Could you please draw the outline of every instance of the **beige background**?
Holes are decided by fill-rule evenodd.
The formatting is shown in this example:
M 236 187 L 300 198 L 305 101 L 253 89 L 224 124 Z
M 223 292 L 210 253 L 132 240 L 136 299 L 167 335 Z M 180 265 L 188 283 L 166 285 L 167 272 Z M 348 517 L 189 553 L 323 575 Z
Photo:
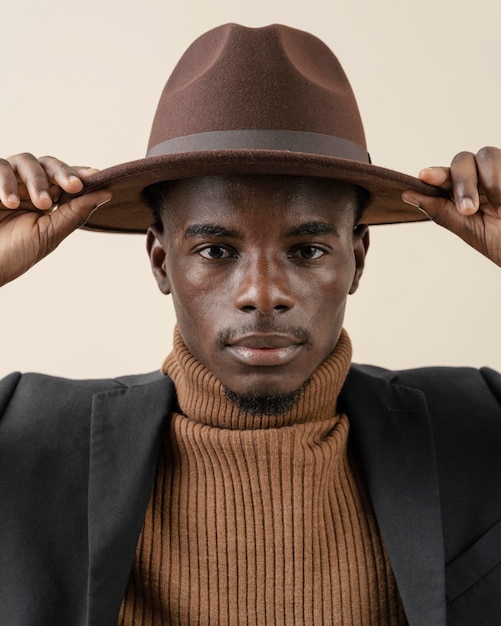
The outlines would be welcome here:
M 353 84 L 364 120 L 373 162 L 414 174 L 427 165 L 446 164 L 459 149 L 476 150 L 486 144 L 501 145 L 500 103 L 501 5 L 498 0 L 462 2 L 455 0 L 335 0 L 259 0 L 239 4 L 234 0 L 169 2 L 157 0 L 92 0 L 70 3 L 59 0 L 2 0 L 0 10 L 0 155 L 23 151 L 55 154 L 71 163 L 104 167 L 143 156 L 158 96 L 173 65 L 192 40 L 207 29 L 230 20 L 256 27 L 277 21 L 308 30 L 321 37 L 337 53 Z M 113 375 L 155 369 L 171 346 L 173 317 L 169 299 L 158 294 L 145 257 L 143 237 L 78 233 L 65 242 L 53 255 L 0 293 L 2 332 L 0 348 L 0 375 L 19 368 L 78 377 Z M 487 364 L 501 369 L 501 274 L 494 266 L 434 224 L 374 228 L 368 268 L 360 292 L 351 298 L 346 324 L 355 345 L 355 359 L 392 367 L 409 367 L 432 364 Z

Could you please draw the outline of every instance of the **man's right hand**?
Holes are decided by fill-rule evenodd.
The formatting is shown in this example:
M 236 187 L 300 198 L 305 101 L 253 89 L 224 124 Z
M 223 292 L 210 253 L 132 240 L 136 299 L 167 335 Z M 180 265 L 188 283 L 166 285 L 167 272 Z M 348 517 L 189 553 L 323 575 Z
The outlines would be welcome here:
M 73 199 L 62 205 L 57 205 L 61 192 L 78 193 L 83 187 L 82 179 L 98 170 L 85 167 L 71 167 L 53 157 L 43 157 L 39 159 L 30 154 L 24 153 L 0 160 L 0 285 L 3 285 L 19 276 L 55 249 L 59 243 L 76 229 L 84 224 L 95 209 L 111 199 L 111 192 L 107 190 L 100 190 Z

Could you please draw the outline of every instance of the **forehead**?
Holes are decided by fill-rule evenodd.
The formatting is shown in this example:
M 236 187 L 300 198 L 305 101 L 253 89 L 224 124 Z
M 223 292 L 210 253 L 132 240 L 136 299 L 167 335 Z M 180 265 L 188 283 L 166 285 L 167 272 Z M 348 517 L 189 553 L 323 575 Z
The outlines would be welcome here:
M 228 220 L 241 224 L 247 224 L 251 221 L 271 221 L 296 222 L 307 221 L 316 216 L 328 219 L 334 223 L 351 222 L 355 213 L 357 194 L 355 187 L 342 182 L 310 177 L 280 176 L 262 175 L 264 176 L 209 176 L 175 181 L 165 184 L 162 195 L 164 221 L 172 226 L 194 221 L 213 221 Z

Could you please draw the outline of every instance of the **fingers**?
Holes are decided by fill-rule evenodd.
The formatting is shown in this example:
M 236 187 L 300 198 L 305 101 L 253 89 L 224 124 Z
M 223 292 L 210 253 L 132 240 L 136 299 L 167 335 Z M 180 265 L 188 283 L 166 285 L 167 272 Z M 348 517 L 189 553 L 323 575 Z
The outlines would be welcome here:
M 78 193 L 83 187 L 82 179 L 98 171 L 97 169 L 88 167 L 78 166 L 70 166 L 56 158 L 51 156 L 47 156 L 37 159 L 45 171 L 49 180 L 57 184 L 60 188 L 69 193 Z
M 486 146 L 474 154 L 470 152 L 461 152 L 454 157 L 450 167 L 427 168 L 420 173 L 420 178 L 425 182 L 435 185 L 448 192 L 449 198 L 433 197 L 406 190 L 402 195 L 403 200 L 420 208 L 428 217 L 457 235 L 474 248 L 501 266 L 501 149 Z
M 24 153 L 23 154 L 15 155 L 7 159 L 15 175 L 17 181 L 21 182 L 25 187 L 31 201 L 36 208 L 42 210 L 46 210 L 50 209 L 53 203 L 49 190 L 50 184 L 46 173 L 44 169 L 37 159 L 32 154 Z M 20 189 L 16 186 L 16 188 L 9 188 L 10 195 L 16 194 L 20 200 L 21 198 Z
M 79 178 L 82 180 L 86 178 L 95 173 L 99 172 L 99 169 L 91 167 L 83 166 L 73 166 L 73 168 L 72 168 Z
M 111 199 L 111 193 L 107 190 L 99 190 L 69 201 L 50 211 L 20 210 L 0 209 L 0 286 L 13 280 L 28 270 L 35 264 L 52 252 L 62 241 L 76 229 L 84 224 L 95 209 Z
M 467 216 L 474 214 L 478 209 L 480 205 L 480 200 L 478 188 L 478 175 L 475 154 L 466 151 L 458 154 L 453 158 L 450 168 L 442 167 L 432 167 L 423 169 L 419 174 L 419 178 L 429 184 L 434 185 L 449 192 L 458 212 L 462 215 Z
M 476 160 L 480 187 L 486 197 L 488 202 L 495 211 L 497 216 L 501 218 L 501 149 L 489 146 L 481 149 L 476 155 Z
M 464 216 L 471 216 L 481 208 L 487 212 L 501 217 L 501 149 L 489 146 L 481 149 L 475 154 L 466 151 L 458 153 L 452 160 L 450 168 L 440 167 L 427 168 L 421 171 L 419 175 L 420 179 L 428 183 L 449 191 L 458 213 Z M 405 193 L 405 201 L 411 201 L 410 195 Z
M 473 215 L 478 209 L 480 205 L 480 199 L 478 189 L 479 184 L 476 159 L 474 154 L 470 152 L 461 152 L 454 157 L 451 163 L 450 171 L 452 186 L 452 193 L 456 207 L 459 213 L 465 216 Z
M 470 216 L 480 211 L 501 218 L 501 149 L 492 147 L 484 147 L 475 154 L 466 151 L 458 153 L 453 159 L 450 167 L 432 167 L 423 169 L 419 174 L 419 178 L 427 183 L 448 191 L 457 212 L 462 216 Z M 420 194 L 407 191 L 402 194 L 403 200 L 420 208 L 428 213 L 430 202 L 432 212 L 428 215 L 435 220 L 433 208 L 442 208 L 442 202 L 430 201 Z
M 429 167 L 420 171 L 419 176 L 420 179 L 429 184 L 438 187 L 442 189 L 449 190 L 451 187 L 451 183 L 450 168 L 444 167 Z
M 20 201 L 20 197 L 18 191 L 18 182 L 10 163 L 5 159 L 0 159 L 0 202 L 7 208 L 14 209 L 18 208 Z
M 4 159 L 0 159 L 0 202 L 7 208 L 15 209 L 19 207 L 21 201 L 30 201 L 38 210 L 48 210 L 58 201 L 62 189 L 71 194 L 80 192 L 83 187 L 82 180 L 97 171 L 93 168 L 83 167 L 72 167 L 54 157 L 46 156 L 38 159 L 29 153 L 23 153 Z

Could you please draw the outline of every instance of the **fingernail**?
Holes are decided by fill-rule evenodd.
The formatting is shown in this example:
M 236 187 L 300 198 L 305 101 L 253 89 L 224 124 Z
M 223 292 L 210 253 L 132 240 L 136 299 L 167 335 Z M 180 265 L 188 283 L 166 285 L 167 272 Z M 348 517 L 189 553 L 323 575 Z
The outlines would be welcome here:
M 406 193 L 402 195 L 402 200 L 406 203 L 419 209 L 421 208 L 419 202 L 419 201 L 416 196 L 415 196 L 411 193 L 406 192 Z
M 462 214 L 463 213 L 468 214 L 475 210 L 475 207 L 472 199 L 471 198 L 465 197 L 460 200 L 458 204 L 458 207 Z
M 46 210 L 50 209 L 53 205 L 54 204 L 52 199 L 48 191 L 44 190 L 39 192 L 38 197 L 38 203 L 36 204 L 37 208 L 41 209 Z
M 68 181 L 68 186 L 67 190 L 72 192 L 75 193 L 83 189 L 83 183 L 80 178 L 73 174 L 69 174 L 67 179 Z
M 418 175 L 418 177 L 419 177 L 426 172 L 435 169 L 431 166 L 421 169 Z
M 432 220 L 432 217 L 420 206 L 418 198 L 413 194 L 409 192 L 405 192 L 402 196 L 402 200 L 406 203 L 416 208 L 420 211 L 430 220 Z
M 19 198 L 17 194 L 12 193 L 8 196 L 7 201 L 10 203 L 15 203 L 19 202 Z

